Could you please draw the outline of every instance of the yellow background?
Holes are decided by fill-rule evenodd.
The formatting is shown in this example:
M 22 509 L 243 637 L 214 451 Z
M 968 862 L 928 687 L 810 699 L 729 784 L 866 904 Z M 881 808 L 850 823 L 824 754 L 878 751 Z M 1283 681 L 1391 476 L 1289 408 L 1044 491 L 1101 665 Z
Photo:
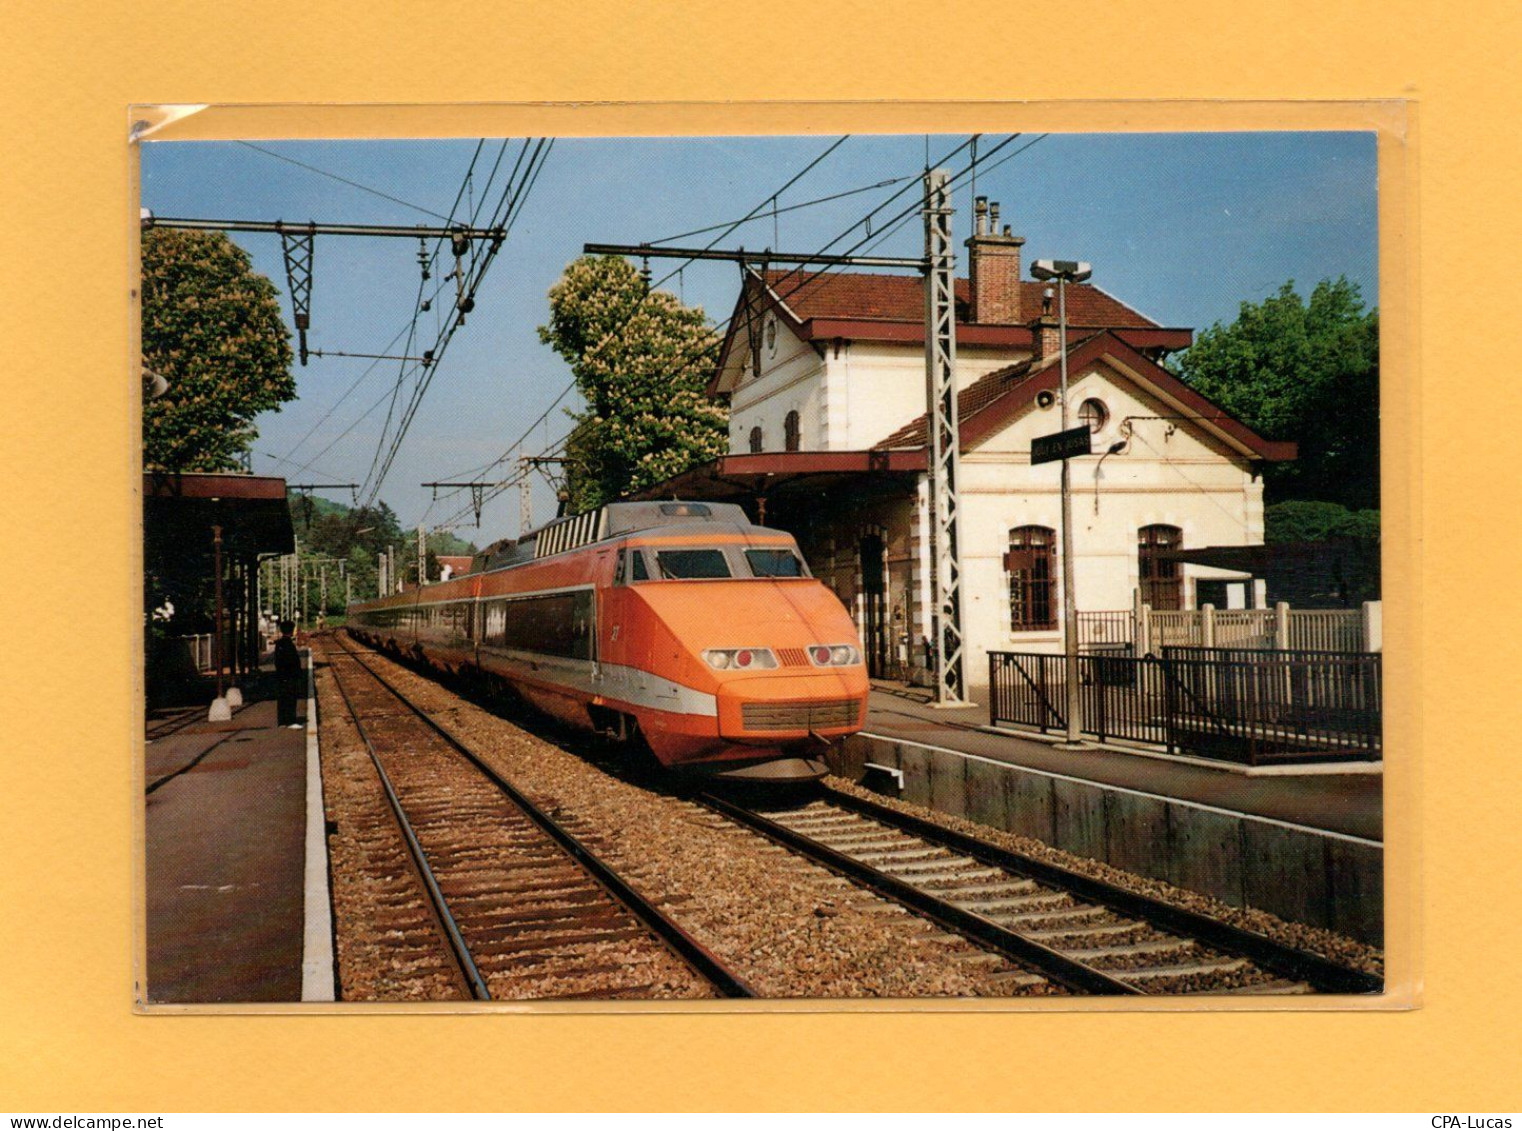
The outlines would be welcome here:
M 0 757 L 0 1111 L 631 1108 L 1350 1109 L 1494 1110 L 1518 1107 L 1518 757 L 1503 710 L 1517 699 L 1518 584 L 1513 580 L 1517 318 L 1518 10 L 1489 0 L 1452 15 L 1436 4 L 1158 3 L 999 5 L 856 4 L 396 3 L 136 4 L 102 0 L 12 8 L 4 18 L 0 132 L 0 466 L 7 545 L 0 555 L 0 711 L 8 740 Z M 1417 1011 L 1345 1013 L 821 1013 L 748 1015 L 140 1016 L 132 1013 L 137 619 L 136 388 L 130 377 L 133 156 L 125 142 L 129 103 L 338 103 L 555 102 L 559 107 L 337 112 L 318 133 L 681 132 L 1269 126 L 1382 126 L 1384 277 L 1392 823 L 1396 958 L 1424 981 Z M 311 134 L 310 112 L 228 110 L 179 122 L 174 136 Z M 1153 100 L 1129 105 L 999 106 L 989 102 L 1048 99 Z M 1354 101 L 1358 107 L 1286 107 L 1282 99 Z M 586 109 L 604 99 L 661 105 Z M 776 99 L 853 105 L 759 106 Z

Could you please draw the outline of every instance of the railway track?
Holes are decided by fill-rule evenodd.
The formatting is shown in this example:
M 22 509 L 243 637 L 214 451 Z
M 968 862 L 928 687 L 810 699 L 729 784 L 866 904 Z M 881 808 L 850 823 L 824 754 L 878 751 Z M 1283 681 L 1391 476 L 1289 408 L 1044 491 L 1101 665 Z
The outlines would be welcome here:
M 881 805 L 821 785 L 805 805 L 750 807 L 711 793 L 700 797 L 703 804 L 989 948 L 1034 969 L 1074 993 L 1115 995 L 1372 993 L 1381 990 L 1380 979 L 1208 917 L 994 846 Z
M 329 671 L 384 790 L 391 816 L 406 845 L 408 865 L 394 870 L 382 895 L 398 916 L 390 931 L 408 950 L 401 958 L 437 980 L 441 955 L 447 955 L 458 996 L 480 999 L 608 999 L 750 997 L 751 989 L 658 908 L 623 881 L 572 834 L 417 707 L 356 651 L 338 642 L 326 649 Z M 434 929 L 431 954 L 418 916 L 419 899 L 398 876 L 410 869 L 423 888 Z

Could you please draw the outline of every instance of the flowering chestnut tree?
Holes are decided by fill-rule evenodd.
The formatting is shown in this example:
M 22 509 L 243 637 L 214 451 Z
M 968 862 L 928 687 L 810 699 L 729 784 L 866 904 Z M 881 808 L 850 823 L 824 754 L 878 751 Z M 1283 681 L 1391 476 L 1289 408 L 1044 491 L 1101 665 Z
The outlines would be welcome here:
M 169 381 L 168 391 L 156 400 L 145 396 L 143 408 L 143 444 L 145 467 L 175 471 L 212 471 L 233 469 L 256 435 L 252 420 L 261 411 L 274 410 L 296 395 L 289 338 L 272 282 L 252 270 L 248 255 L 221 233 L 152 229 L 144 233 L 142 249 L 142 355 L 145 365 Z
M 727 452 L 727 410 L 703 393 L 716 359 L 719 339 L 700 308 L 688 308 L 668 292 L 652 291 L 629 261 L 620 257 L 583 257 L 573 261 L 549 292 L 550 320 L 539 328 L 540 338 L 569 362 L 586 409 L 572 415 L 576 422 L 567 449 L 567 485 L 570 511 L 580 512 L 659 482 Z

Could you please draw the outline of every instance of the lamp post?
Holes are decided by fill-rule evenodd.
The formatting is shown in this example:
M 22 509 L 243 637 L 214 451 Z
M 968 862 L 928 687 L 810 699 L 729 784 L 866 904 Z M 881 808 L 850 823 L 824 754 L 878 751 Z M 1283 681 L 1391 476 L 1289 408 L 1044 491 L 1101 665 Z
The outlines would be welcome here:
M 1063 618 L 1064 666 L 1066 690 L 1066 747 L 1081 747 L 1081 701 L 1078 675 L 1077 633 L 1075 595 L 1075 561 L 1073 545 L 1069 460 L 1065 458 L 1061 460 L 1061 507 L 1063 582 Z M 1089 263 L 1063 260 L 1037 260 L 1031 266 L 1032 275 L 1039 280 L 1056 280 L 1058 285 L 1059 315 L 1061 428 L 1065 432 L 1069 426 L 1068 383 L 1068 353 L 1065 290 L 1066 284 L 1085 281 L 1092 276 Z

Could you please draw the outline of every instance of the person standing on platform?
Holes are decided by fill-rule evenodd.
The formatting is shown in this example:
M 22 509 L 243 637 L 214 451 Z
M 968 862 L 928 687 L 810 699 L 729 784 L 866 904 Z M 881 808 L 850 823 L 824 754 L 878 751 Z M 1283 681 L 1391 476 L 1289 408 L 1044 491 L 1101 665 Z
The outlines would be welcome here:
M 299 727 L 296 704 L 302 689 L 302 665 L 300 656 L 292 636 L 295 626 L 291 620 L 280 621 L 279 627 L 281 634 L 274 647 L 274 658 L 277 686 L 277 721 L 280 726 Z

